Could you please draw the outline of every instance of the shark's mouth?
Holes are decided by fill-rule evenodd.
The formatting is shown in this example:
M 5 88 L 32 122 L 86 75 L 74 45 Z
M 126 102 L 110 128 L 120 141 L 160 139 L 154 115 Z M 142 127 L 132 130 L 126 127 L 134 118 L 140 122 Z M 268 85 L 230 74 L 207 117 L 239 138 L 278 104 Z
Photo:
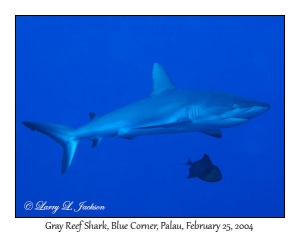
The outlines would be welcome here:
M 250 120 L 250 117 L 226 117 L 228 118 L 223 118 L 223 120 L 235 120 L 246 121 Z
M 234 117 L 232 118 L 236 119 L 249 120 L 251 118 L 247 117 Z

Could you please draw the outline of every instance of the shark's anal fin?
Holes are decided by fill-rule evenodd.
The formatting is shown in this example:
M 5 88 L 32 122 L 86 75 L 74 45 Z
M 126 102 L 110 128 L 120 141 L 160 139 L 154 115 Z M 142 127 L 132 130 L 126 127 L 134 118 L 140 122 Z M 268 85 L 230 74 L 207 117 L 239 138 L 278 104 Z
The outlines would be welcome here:
M 102 139 L 103 138 L 100 137 L 92 139 L 93 143 L 92 141 L 92 148 L 95 148 L 99 143 L 99 141 L 100 143 Z
M 150 96 L 156 95 L 168 90 L 174 89 L 175 87 L 172 81 L 167 74 L 163 67 L 157 63 L 155 63 L 153 67 L 152 79 L 153 83 L 153 88 L 151 93 Z
M 212 130 L 199 131 L 210 136 L 212 136 L 217 138 L 221 138 L 222 137 L 222 133 L 220 129 L 210 129 Z

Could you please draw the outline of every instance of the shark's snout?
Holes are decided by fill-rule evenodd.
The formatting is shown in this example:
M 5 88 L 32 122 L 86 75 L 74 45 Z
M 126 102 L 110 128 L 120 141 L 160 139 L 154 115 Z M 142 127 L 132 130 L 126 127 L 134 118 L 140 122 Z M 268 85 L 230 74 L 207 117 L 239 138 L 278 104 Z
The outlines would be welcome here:
M 248 117 L 250 118 L 255 117 L 269 110 L 271 106 L 269 104 L 265 103 L 259 103 L 259 104 L 252 106 L 249 112 L 249 113 Z
M 269 110 L 271 107 L 269 104 L 263 103 L 262 107 L 266 110 L 265 111 Z
M 243 124 L 248 122 L 251 119 L 269 110 L 271 105 L 261 102 L 254 101 L 256 102 L 250 101 L 252 102 L 246 102 L 239 105 L 238 104 L 234 104 L 232 110 L 226 112 L 221 116 L 222 122 L 223 127 L 230 127 Z

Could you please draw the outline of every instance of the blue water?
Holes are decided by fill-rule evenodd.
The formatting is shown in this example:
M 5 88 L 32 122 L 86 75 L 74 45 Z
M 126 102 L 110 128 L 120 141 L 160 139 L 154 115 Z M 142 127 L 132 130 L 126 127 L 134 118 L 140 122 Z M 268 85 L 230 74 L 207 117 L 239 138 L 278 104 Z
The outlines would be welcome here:
M 284 17 L 89 17 L 77 17 L 17 17 L 16 31 L 17 35 L 16 50 L 17 73 L 16 80 L 17 95 L 16 128 L 16 216 L 41 216 L 166 217 L 284 217 L 284 45 Z M 177 87 L 221 91 L 253 98 L 270 104 L 272 109 L 241 126 L 224 129 L 222 139 L 217 139 L 201 133 L 144 136 L 129 140 L 117 138 L 106 138 L 93 150 L 91 140 L 82 140 L 79 144 L 71 166 L 65 174 L 61 174 L 62 147 L 42 133 L 32 131 L 22 125 L 22 121 L 48 122 L 61 124 L 76 128 L 88 122 L 90 111 L 101 115 L 148 96 L 152 89 L 151 76 L 154 62 L 158 62 L 165 68 Z M 178 163 L 188 157 L 193 161 L 199 160 L 204 153 L 208 154 L 214 163 L 221 169 L 223 178 L 220 182 L 208 183 L 196 178 L 187 180 L 188 167 Z M 59 210 L 53 214 L 51 210 L 25 210 L 24 205 L 29 200 L 35 205 L 40 201 L 47 201 L 46 206 L 61 206 L 66 201 L 73 201 L 73 207 L 78 209 L 79 203 L 85 201 L 85 205 L 105 206 L 104 210 L 67 211 Z

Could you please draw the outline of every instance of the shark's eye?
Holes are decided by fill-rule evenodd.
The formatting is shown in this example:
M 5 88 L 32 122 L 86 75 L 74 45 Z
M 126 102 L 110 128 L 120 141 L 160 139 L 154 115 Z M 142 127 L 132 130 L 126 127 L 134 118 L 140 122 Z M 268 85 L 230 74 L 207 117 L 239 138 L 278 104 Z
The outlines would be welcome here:
M 238 107 L 238 105 L 237 104 L 233 104 L 232 107 L 233 109 L 237 109 Z

